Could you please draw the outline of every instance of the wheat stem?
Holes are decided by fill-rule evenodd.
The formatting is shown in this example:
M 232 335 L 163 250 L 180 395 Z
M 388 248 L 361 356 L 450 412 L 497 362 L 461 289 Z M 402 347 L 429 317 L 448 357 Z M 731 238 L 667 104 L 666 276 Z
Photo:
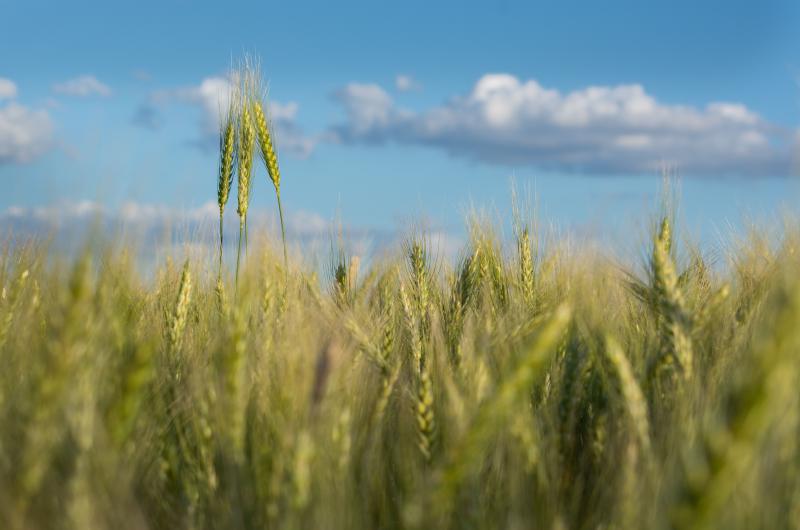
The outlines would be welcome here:
M 285 273 L 288 274 L 288 258 L 286 242 L 286 238 L 284 218 L 280 193 L 276 188 L 276 195 L 279 214 L 280 223 L 281 227 L 281 232 L 283 247 L 283 252 Z

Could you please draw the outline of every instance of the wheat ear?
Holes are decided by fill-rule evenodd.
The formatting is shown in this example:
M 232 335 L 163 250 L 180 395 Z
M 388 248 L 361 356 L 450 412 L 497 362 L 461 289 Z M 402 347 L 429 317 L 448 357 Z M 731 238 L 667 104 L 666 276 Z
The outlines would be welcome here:
M 517 244 L 518 248 L 519 269 L 519 278 L 522 290 L 523 299 L 528 307 L 532 307 L 534 303 L 535 289 L 535 276 L 533 256 L 532 251 L 529 230 L 527 226 L 519 232 Z
M 223 250 L 224 241 L 223 238 L 223 222 L 224 210 L 229 198 L 230 190 L 232 185 L 236 138 L 236 133 L 234 121 L 234 109 L 232 101 L 222 121 L 220 132 L 220 156 L 217 191 L 219 212 L 219 276 L 222 272 Z
M 281 176 L 277 157 L 272 138 L 272 134 L 265 114 L 261 100 L 257 97 L 253 97 L 252 104 L 253 112 L 260 149 L 260 154 L 268 173 L 268 175 L 274 187 L 278 206 L 281 230 L 284 258 L 284 265 L 288 270 L 288 261 L 286 243 L 285 226 L 281 200 L 280 188 Z
M 662 221 L 659 233 L 655 238 L 651 265 L 652 269 L 654 295 L 659 313 L 659 325 L 662 344 L 658 359 L 651 368 L 651 375 L 656 375 L 674 361 L 685 379 L 691 378 L 693 363 L 691 332 L 691 319 L 685 309 L 684 297 L 678 284 L 678 277 L 672 255 L 672 238 L 669 220 L 665 217 Z
M 242 75 L 244 80 L 240 95 L 238 123 L 239 142 L 238 147 L 238 206 L 237 210 L 240 220 L 238 246 L 237 251 L 236 282 L 238 288 L 238 280 L 240 263 L 242 239 L 246 239 L 246 226 L 251 180 L 252 166 L 255 142 L 255 132 L 252 122 L 250 107 L 247 102 L 252 83 L 252 75 L 250 71 L 245 69 Z
M 169 331 L 169 343 L 170 351 L 173 353 L 179 350 L 182 343 L 184 330 L 186 325 L 188 314 L 188 310 L 191 299 L 192 285 L 192 280 L 188 258 L 183 267 L 178 294 L 171 317 Z

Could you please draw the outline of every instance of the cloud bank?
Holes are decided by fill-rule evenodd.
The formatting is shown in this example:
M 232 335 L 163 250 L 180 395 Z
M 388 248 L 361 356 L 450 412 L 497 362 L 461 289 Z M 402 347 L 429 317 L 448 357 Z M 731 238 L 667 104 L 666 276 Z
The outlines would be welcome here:
M 64 201 L 33 207 L 12 206 L 0 212 L 0 234 L 4 228 L 14 228 L 13 233 L 28 235 L 46 235 L 65 229 L 70 230 L 77 229 L 86 230 L 94 221 L 105 227 L 125 228 L 135 233 L 140 232 L 162 235 L 165 231 L 173 230 L 179 235 L 199 238 L 208 237 L 211 242 L 215 242 L 218 235 L 219 209 L 215 200 L 189 208 L 178 208 L 169 205 L 128 201 L 115 208 L 90 200 Z M 304 210 L 295 210 L 286 212 L 287 236 L 293 239 L 316 237 L 327 237 L 333 233 L 334 224 L 317 213 Z M 251 208 L 247 221 L 253 228 L 278 230 L 276 215 L 270 210 Z M 234 238 L 238 233 L 238 220 L 234 204 L 226 209 L 226 237 Z
M 88 239 L 102 234 L 118 241 L 140 242 L 146 255 L 163 244 L 173 244 L 179 247 L 190 245 L 209 253 L 217 253 L 219 212 L 215 201 L 187 208 L 177 208 L 164 204 L 145 203 L 129 201 L 115 208 L 90 200 L 65 201 L 34 207 L 13 206 L 0 211 L 0 239 L 11 233 L 17 241 L 24 241 L 30 238 L 51 240 L 58 250 L 71 251 L 82 249 Z M 394 231 L 381 230 L 365 226 L 343 226 L 314 212 L 305 210 L 286 211 L 286 236 L 291 245 L 299 245 L 309 251 L 314 250 L 322 256 L 328 256 L 332 239 L 341 232 L 350 250 L 359 256 L 366 256 L 398 244 L 400 235 Z M 249 230 L 253 238 L 268 233 L 275 243 L 279 242 L 280 232 L 276 211 L 251 207 L 248 217 Z M 238 220 L 234 207 L 229 204 L 225 217 L 225 240 L 228 246 L 227 256 L 235 255 L 235 244 L 238 234 Z M 455 252 L 456 239 L 444 231 L 435 231 L 430 234 L 435 249 Z
M 566 93 L 544 87 L 534 80 L 523 81 L 509 74 L 487 74 L 480 78 L 467 94 L 454 97 L 442 105 L 421 111 L 401 109 L 383 88 L 375 84 L 351 83 L 336 92 L 333 97 L 345 111 L 346 120 L 330 129 L 331 138 L 341 143 L 379 144 L 389 142 L 433 147 L 458 157 L 507 166 L 529 165 L 546 169 L 595 173 L 637 174 L 657 172 L 666 164 L 676 166 L 682 173 L 704 175 L 786 175 L 792 173 L 792 162 L 799 145 L 797 132 L 771 124 L 742 104 L 716 101 L 701 108 L 660 103 L 640 85 L 592 86 Z

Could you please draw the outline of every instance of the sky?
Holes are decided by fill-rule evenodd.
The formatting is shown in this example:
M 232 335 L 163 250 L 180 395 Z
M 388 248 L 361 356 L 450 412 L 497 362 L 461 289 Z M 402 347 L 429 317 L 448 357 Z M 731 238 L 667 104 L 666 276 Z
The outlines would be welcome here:
M 206 2 L 171 0 L 129 2 L 0 0 L 0 225 L 49 227 L 102 214 L 133 222 L 147 216 L 213 216 L 216 187 L 219 108 L 230 90 L 230 68 L 246 54 L 260 58 L 283 176 L 282 195 L 294 234 L 323 229 L 334 219 L 366 233 L 398 230 L 417 217 L 457 239 L 469 210 L 485 210 L 504 219 L 510 217 L 512 185 L 534 197 L 540 219 L 561 228 L 594 235 L 624 231 L 654 208 L 664 166 L 680 179 L 680 206 L 686 226 L 703 240 L 748 219 L 771 219 L 800 205 L 796 176 L 800 170 L 800 3 L 791 0 L 729 1 L 490 1 Z M 274 198 L 261 168 L 255 177 L 252 209 L 273 212 Z

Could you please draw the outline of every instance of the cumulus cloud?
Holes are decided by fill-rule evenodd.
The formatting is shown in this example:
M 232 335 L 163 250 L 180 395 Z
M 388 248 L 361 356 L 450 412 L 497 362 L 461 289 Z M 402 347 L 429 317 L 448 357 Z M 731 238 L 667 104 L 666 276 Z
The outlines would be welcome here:
M 110 96 L 112 92 L 109 86 L 101 82 L 95 77 L 91 75 L 83 75 L 76 78 L 72 79 L 53 85 L 53 91 L 58 94 L 79 97 L 99 96 L 106 97 Z
M 412 77 L 408 75 L 404 74 L 398 74 L 395 78 L 395 89 L 401 92 L 406 92 L 415 90 L 419 90 L 422 88 L 420 83 Z
M 10 80 L 0 78 L 0 103 L 5 99 L 11 100 L 0 106 L 0 165 L 11 163 L 25 163 L 31 161 L 49 149 L 52 143 L 53 125 L 50 117 L 47 111 L 43 109 L 32 109 L 13 101 L 17 94 L 16 85 Z
M 174 103 L 188 104 L 201 109 L 200 136 L 194 143 L 200 147 L 212 149 L 217 147 L 217 136 L 221 118 L 228 108 L 235 88 L 233 82 L 230 78 L 219 76 L 211 76 L 203 79 L 198 85 L 154 91 L 147 100 L 136 111 L 133 117 L 133 123 L 151 129 L 157 129 L 162 123 L 160 109 Z M 282 103 L 270 100 L 268 107 L 269 119 L 275 130 L 275 142 L 280 149 L 302 158 L 309 156 L 317 143 L 317 139 L 305 135 L 297 123 L 298 104 L 294 102 Z
M 396 133 L 392 132 L 403 122 L 407 122 L 414 119 L 413 114 L 397 109 L 390 95 L 382 88 L 375 84 L 367 84 L 351 83 L 334 93 L 334 97 L 343 107 L 347 116 L 347 123 L 335 128 L 336 137 L 346 141 L 382 142 Z
M 771 124 L 742 104 L 717 101 L 700 108 L 684 105 L 670 105 L 659 102 L 640 85 L 592 86 L 566 93 L 544 87 L 534 80 L 522 81 L 508 74 L 488 74 L 479 79 L 467 94 L 454 97 L 440 106 L 417 112 L 400 108 L 383 88 L 374 84 L 350 84 L 333 94 L 346 113 L 346 120 L 331 129 L 331 136 L 342 143 L 380 143 L 388 141 L 439 148 L 453 155 L 501 165 L 530 165 L 548 169 L 630 174 L 656 172 L 667 162 L 688 174 L 786 175 L 792 171 L 792 160 L 796 147 L 795 132 Z
M 0 101 L 7 99 L 12 99 L 16 97 L 17 93 L 17 89 L 16 85 L 13 81 L 4 78 L 0 78 Z

